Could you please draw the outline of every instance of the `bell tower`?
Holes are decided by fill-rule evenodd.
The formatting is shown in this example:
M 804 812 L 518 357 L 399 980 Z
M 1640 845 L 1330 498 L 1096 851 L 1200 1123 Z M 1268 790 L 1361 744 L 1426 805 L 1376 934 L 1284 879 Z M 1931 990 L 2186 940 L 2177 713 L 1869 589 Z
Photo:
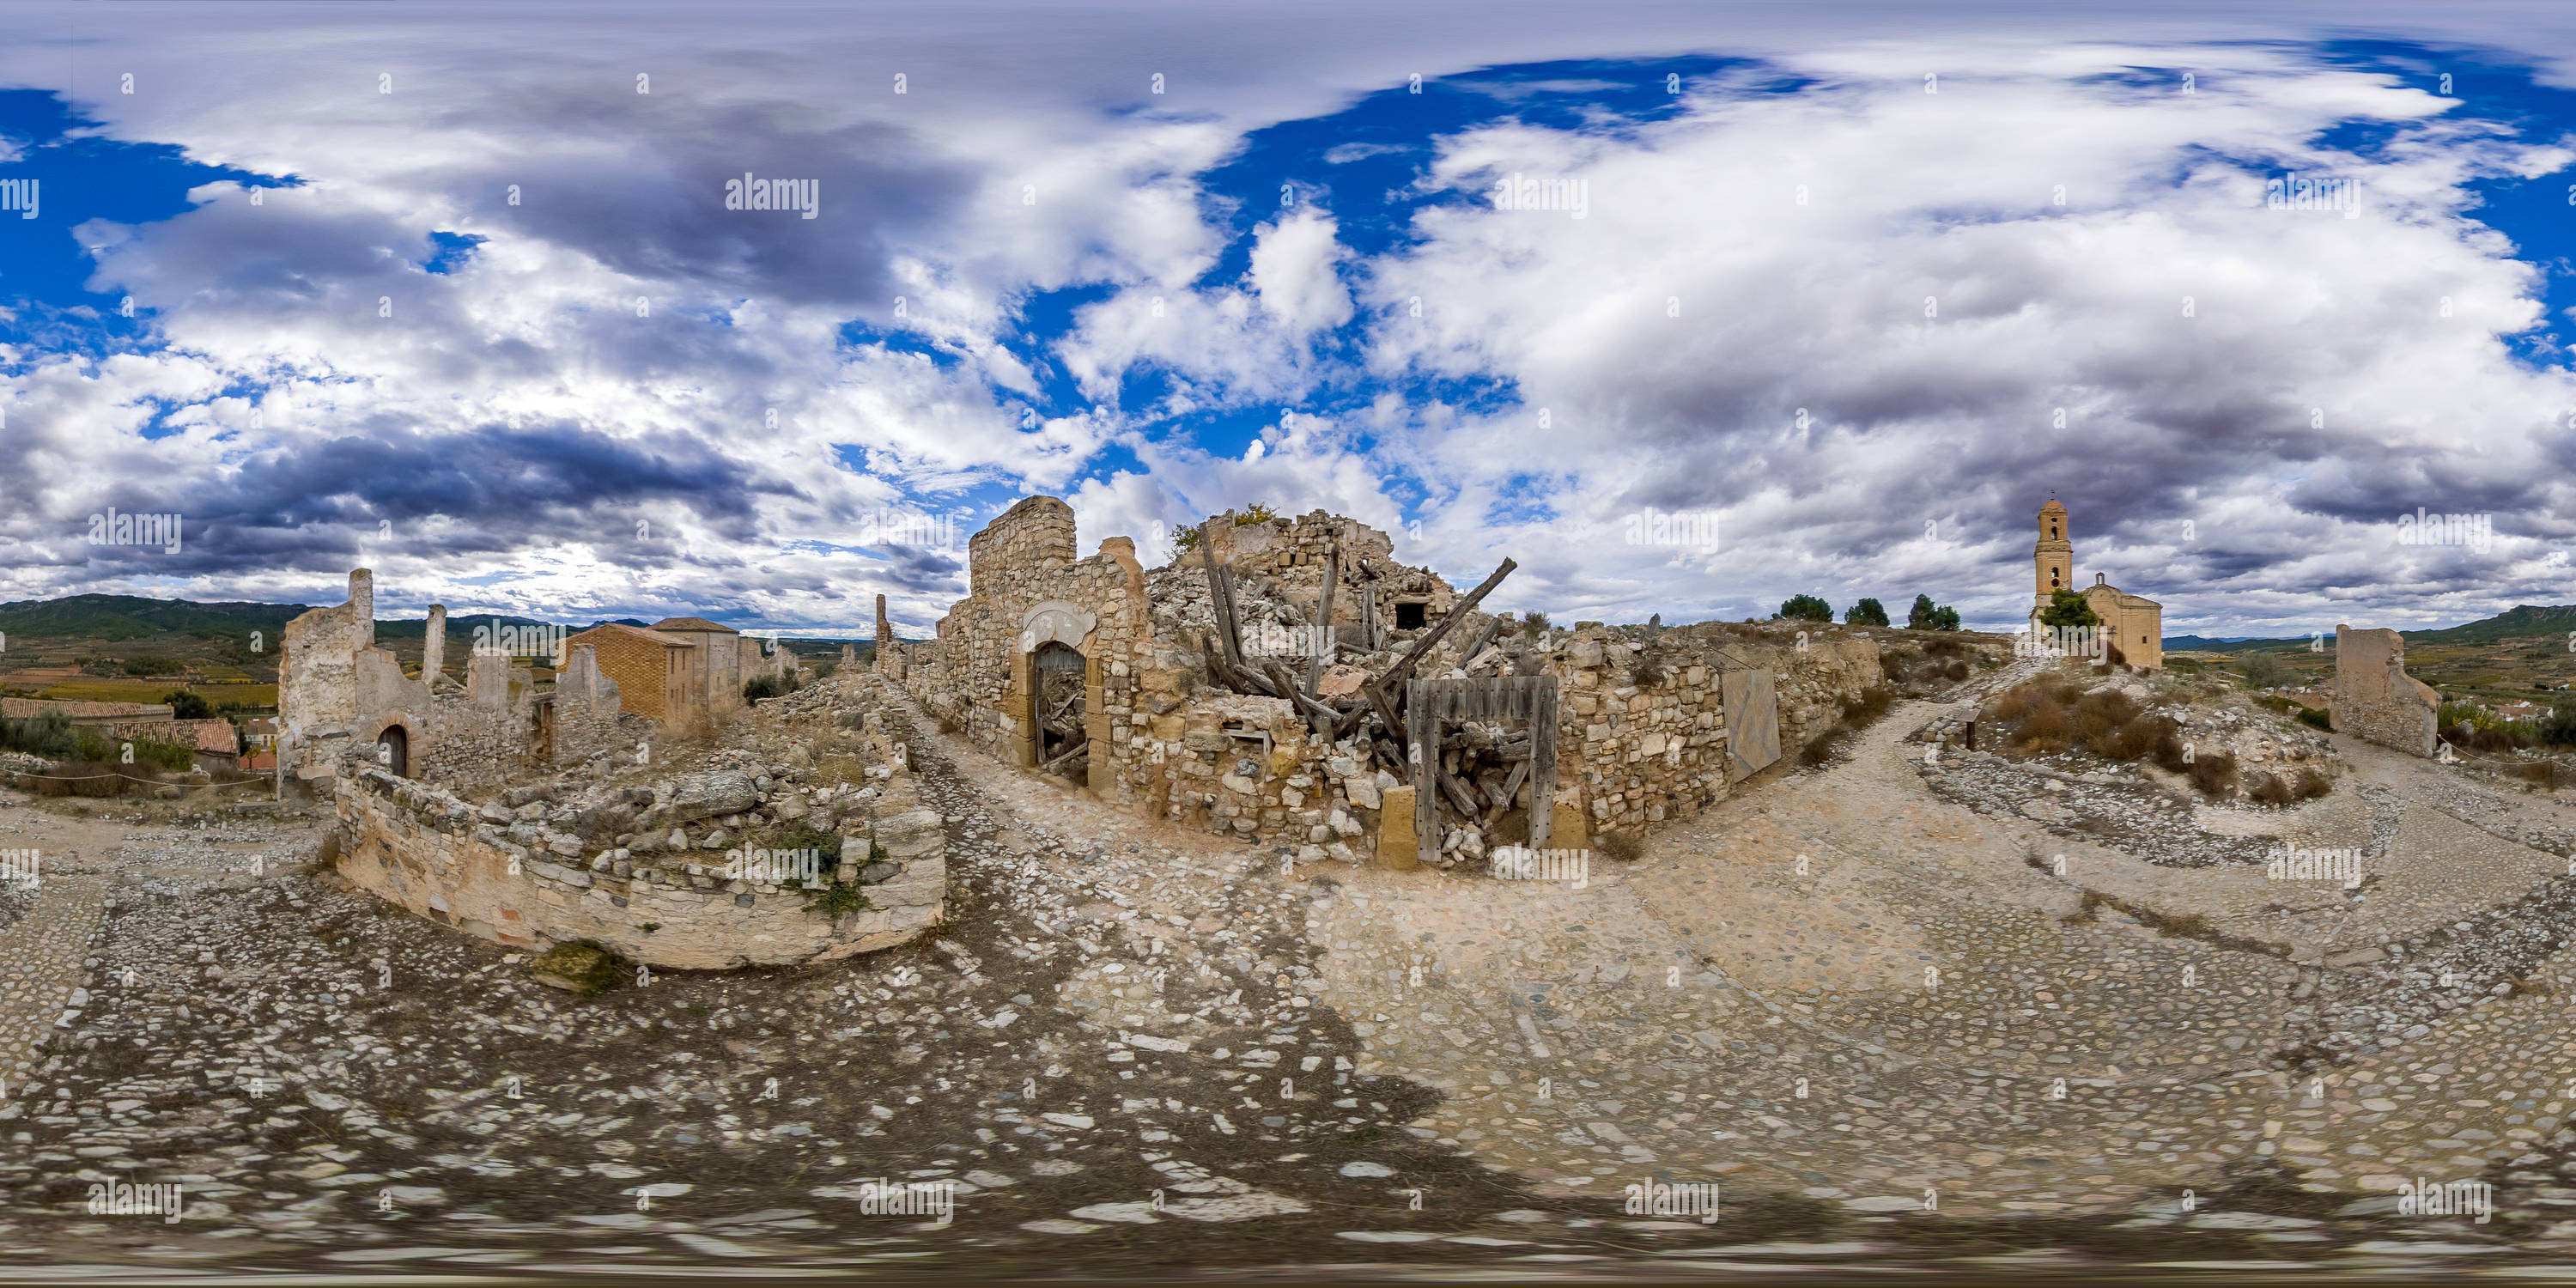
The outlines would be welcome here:
M 2035 607 L 2045 607 L 2056 589 L 2073 590 L 2071 541 L 2068 536 L 2066 508 L 2053 497 L 2042 508 L 2037 516 L 2038 538 L 2034 553 L 2035 583 Z

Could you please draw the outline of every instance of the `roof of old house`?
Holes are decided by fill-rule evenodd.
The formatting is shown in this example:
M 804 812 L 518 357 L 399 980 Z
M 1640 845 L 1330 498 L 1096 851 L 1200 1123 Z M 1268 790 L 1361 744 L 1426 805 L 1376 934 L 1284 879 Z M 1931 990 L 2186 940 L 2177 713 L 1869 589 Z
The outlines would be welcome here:
M 592 635 L 608 632 L 614 632 L 643 637 L 676 648 L 698 648 L 697 642 L 674 635 L 665 635 L 649 629 L 633 627 L 614 622 L 601 624 L 567 637 L 566 644 L 567 651 L 571 643 Z
M 673 617 L 653 624 L 653 629 L 658 630 L 740 633 L 733 628 L 698 617 Z
M 204 719 L 191 722 L 194 726 L 192 743 L 196 751 L 223 754 L 237 754 L 240 744 L 229 721 L 218 719 Z
M 58 712 L 70 718 L 116 718 L 145 719 L 169 716 L 173 710 L 169 705 L 121 702 L 0 698 L 0 716 L 17 719 L 31 718 L 49 712 Z

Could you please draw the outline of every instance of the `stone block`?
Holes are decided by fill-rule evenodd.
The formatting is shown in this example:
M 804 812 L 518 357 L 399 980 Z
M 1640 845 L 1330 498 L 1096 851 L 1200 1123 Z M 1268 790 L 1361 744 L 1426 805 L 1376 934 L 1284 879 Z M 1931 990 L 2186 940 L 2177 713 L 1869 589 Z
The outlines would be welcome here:
M 902 813 L 877 821 L 874 831 L 875 842 L 884 847 L 889 858 L 903 863 L 943 852 L 945 839 L 942 816 L 935 811 L 923 809 Z
M 1416 788 L 1408 785 L 1386 790 L 1383 794 L 1384 807 L 1380 815 L 1377 851 L 1378 865 L 1397 871 L 1414 870 L 1420 866 L 1415 828 Z

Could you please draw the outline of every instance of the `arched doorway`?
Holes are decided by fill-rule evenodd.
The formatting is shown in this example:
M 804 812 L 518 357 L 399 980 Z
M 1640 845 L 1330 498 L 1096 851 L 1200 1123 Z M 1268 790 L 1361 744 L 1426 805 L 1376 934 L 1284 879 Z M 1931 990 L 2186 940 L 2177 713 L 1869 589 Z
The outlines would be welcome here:
M 1085 714 L 1085 658 L 1079 651 L 1059 641 L 1050 640 L 1037 647 L 1032 659 L 1034 684 L 1033 731 L 1035 763 L 1046 772 L 1073 774 L 1087 770 Z
M 391 725 L 381 732 L 377 741 L 376 756 L 378 767 L 398 777 L 408 777 L 408 733 L 401 725 Z

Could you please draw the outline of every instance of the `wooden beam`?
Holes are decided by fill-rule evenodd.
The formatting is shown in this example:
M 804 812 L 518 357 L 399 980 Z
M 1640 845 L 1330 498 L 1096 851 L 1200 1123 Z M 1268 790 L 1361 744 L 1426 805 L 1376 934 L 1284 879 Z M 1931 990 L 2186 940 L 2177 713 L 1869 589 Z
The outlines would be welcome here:
M 1329 548 L 1319 603 L 1318 654 L 1310 663 L 1305 680 L 1305 693 L 1315 695 L 1324 668 L 1334 659 L 1334 636 L 1332 621 L 1335 590 L 1339 569 L 1339 550 L 1337 541 Z
M 1216 618 L 1221 644 L 1229 666 L 1242 667 L 1243 656 L 1230 585 L 1213 554 L 1215 516 L 1203 522 L 1199 542 L 1208 583 L 1212 609 Z
M 1551 684 L 1534 695 L 1531 717 L 1531 792 L 1529 846 L 1533 849 L 1546 849 L 1552 822 L 1553 797 L 1556 779 L 1556 750 L 1558 727 L 1558 690 Z
M 1491 618 L 1462 656 L 1462 665 L 1473 662 L 1490 644 L 1498 632 L 1502 623 L 1498 615 Z
M 1389 689 L 1407 679 L 1413 669 L 1455 626 L 1469 612 L 1517 567 L 1516 561 L 1506 558 L 1493 574 L 1455 605 L 1439 624 L 1412 645 L 1393 667 L 1376 679 L 1376 686 Z
M 1407 753 L 1412 771 L 1410 777 L 1415 789 L 1417 850 L 1439 855 L 1443 837 L 1438 827 L 1435 777 L 1438 766 L 1437 723 L 1431 704 L 1419 693 L 1420 681 L 1409 685 L 1407 708 L 1412 727 L 1409 731 L 1410 745 Z

